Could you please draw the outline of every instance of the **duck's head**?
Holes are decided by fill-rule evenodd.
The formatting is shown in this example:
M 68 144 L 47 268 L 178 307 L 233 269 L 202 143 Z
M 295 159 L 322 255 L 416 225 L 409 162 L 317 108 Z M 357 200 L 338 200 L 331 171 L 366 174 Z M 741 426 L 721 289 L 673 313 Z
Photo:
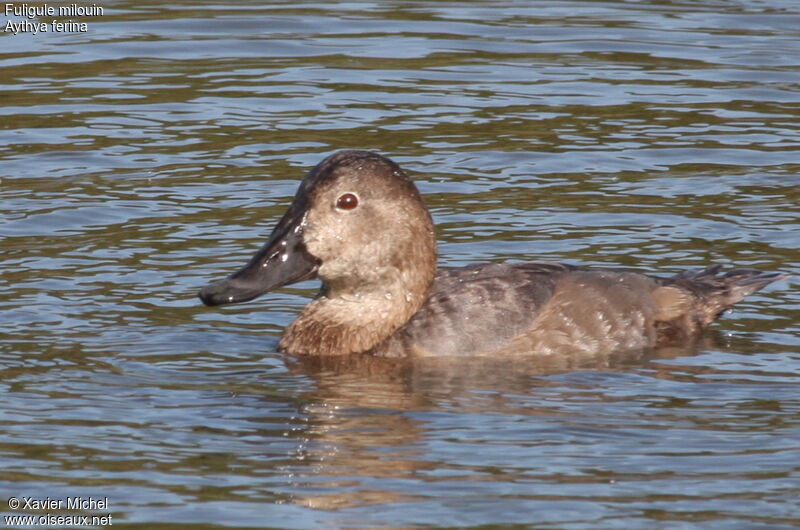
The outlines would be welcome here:
M 245 266 L 227 278 L 208 285 L 198 293 L 202 301 L 208 306 L 248 301 L 281 286 L 317 277 L 324 281 L 324 294 L 330 297 L 357 296 L 370 291 L 384 289 L 387 283 L 398 283 L 414 291 L 426 290 L 435 273 L 436 254 L 432 220 L 414 184 L 398 165 L 384 157 L 372 152 L 351 150 L 334 153 L 313 168 L 300 185 L 293 202 L 264 245 Z

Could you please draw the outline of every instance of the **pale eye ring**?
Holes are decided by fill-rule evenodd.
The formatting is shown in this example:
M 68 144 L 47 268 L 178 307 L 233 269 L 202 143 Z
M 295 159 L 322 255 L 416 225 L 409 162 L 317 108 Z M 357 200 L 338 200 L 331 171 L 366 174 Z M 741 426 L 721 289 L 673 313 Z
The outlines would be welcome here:
M 341 210 L 350 211 L 354 209 L 358 206 L 359 202 L 359 198 L 356 194 L 351 192 L 347 192 L 339 196 L 336 202 L 336 207 Z

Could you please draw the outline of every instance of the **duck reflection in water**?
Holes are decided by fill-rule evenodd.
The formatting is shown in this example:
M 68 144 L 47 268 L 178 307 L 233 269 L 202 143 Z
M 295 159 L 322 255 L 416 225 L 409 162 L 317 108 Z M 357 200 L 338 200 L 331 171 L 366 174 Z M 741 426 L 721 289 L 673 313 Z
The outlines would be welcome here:
M 462 463 L 454 470 L 430 453 L 443 438 L 456 437 L 451 443 L 463 449 L 459 435 L 492 436 L 492 442 L 482 447 L 490 457 L 505 443 L 512 447 L 523 442 L 520 437 L 530 438 L 529 442 L 552 447 L 573 438 L 572 429 L 608 429 L 612 434 L 620 431 L 618 424 L 607 428 L 605 422 L 617 420 L 586 415 L 585 402 L 607 403 L 610 411 L 618 411 L 620 396 L 609 392 L 608 374 L 598 373 L 599 368 L 636 372 L 644 359 L 683 357 L 713 346 L 714 333 L 708 333 L 692 348 L 657 348 L 645 351 L 573 356 L 511 356 L 501 362 L 486 356 L 459 357 L 385 358 L 363 355 L 337 356 L 304 356 L 286 359 L 289 371 L 315 382 L 296 402 L 307 427 L 292 431 L 297 445 L 291 465 L 291 502 L 325 511 L 380 504 L 426 502 L 436 498 L 436 483 L 452 473 L 448 488 L 456 488 L 465 481 L 506 483 L 518 471 L 494 469 L 482 463 L 471 466 Z M 720 374 L 713 368 L 700 365 L 680 366 L 648 362 L 646 376 L 685 381 L 687 377 L 703 378 Z M 507 427 L 502 432 L 486 431 L 488 417 Z M 566 380 L 553 376 L 553 372 L 571 372 Z M 418 485 L 430 479 L 434 493 Z M 467 445 L 481 443 L 473 439 L 463 441 Z M 643 396 L 627 393 L 632 401 Z M 519 418 L 530 419 L 520 425 Z
M 321 356 L 364 355 L 399 358 L 514 355 L 587 356 L 683 343 L 692 339 L 734 303 L 786 275 L 739 268 L 722 274 L 719 265 L 666 278 L 610 269 L 590 268 L 551 262 L 495 263 L 438 269 L 433 221 L 414 183 L 396 163 L 374 152 L 347 150 L 330 155 L 312 169 L 300 185 L 293 202 L 259 252 L 239 271 L 202 289 L 199 297 L 208 306 L 248 301 L 281 286 L 313 278 L 322 279 L 322 289 L 283 333 L 278 349 L 294 356 Z

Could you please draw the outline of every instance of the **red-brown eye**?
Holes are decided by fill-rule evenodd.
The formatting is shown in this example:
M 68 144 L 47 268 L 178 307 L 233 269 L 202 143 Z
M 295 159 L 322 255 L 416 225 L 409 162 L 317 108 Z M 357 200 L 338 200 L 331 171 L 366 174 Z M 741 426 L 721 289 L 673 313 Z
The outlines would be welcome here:
M 340 196 L 337 200 L 336 207 L 342 210 L 353 210 L 358 206 L 359 202 L 358 196 L 352 193 L 345 193 Z

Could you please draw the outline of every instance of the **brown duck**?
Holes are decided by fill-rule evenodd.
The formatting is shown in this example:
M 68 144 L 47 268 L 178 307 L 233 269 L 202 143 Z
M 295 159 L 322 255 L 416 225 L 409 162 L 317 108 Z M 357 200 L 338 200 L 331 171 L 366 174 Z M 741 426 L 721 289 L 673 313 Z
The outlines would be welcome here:
M 739 269 L 719 275 L 720 265 L 700 271 L 685 271 L 671 278 L 546 262 L 480 264 L 461 268 L 437 269 L 433 222 L 416 186 L 397 164 L 373 152 L 349 150 L 331 154 L 315 167 L 301 183 L 292 204 L 266 242 L 246 266 L 225 279 L 207 285 L 198 295 L 207 306 L 243 302 L 282 286 L 317 277 L 322 280 L 322 289 L 283 333 L 278 349 L 293 355 L 337 355 L 361 353 L 379 356 L 430 356 L 600 353 L 665 345 L 692 338 L 740 299 L 787 275 Z

